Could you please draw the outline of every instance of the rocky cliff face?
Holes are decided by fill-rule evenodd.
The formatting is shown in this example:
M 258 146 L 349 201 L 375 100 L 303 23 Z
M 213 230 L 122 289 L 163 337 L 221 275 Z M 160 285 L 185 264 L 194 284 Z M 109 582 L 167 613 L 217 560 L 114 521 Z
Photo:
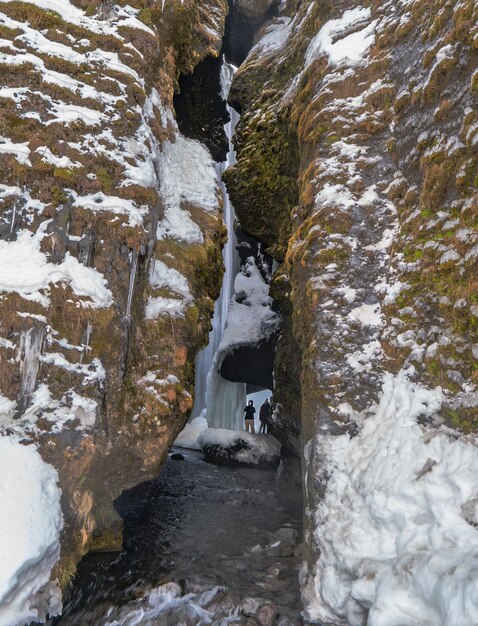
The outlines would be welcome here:
M 0 159 L 2 175 L 0 187 L 0 432 L 38 445 L 42 456 L 59 471 L 65 521 L 59 571 L 65 583 L 80 555 L 88 549 L 119 546 L 122 524 L 113 507 L 114 499 L 125 489 L 154 475 L 192 406 L 194 355 L 207 339 L 211 313 L 222 275 L 221 246 L 225 235 L 220 214 L 221 198 L 212 159 L 203 145 L 180 136 L 173 116 L 172 99 L 179 72 L 189 72 L 205 55 L 219 53 L 227 8 L 225 1 L 152 3 L 139 1 L 126 5 L 84 0 L 79 2 L 3 1 L 0 6 Z
M 303 572 L 304 600 L 310 622 L 342 624 L 450 623 L 473 622 L 472 613 L 436 606 L 447 594 L 438 571 L 449 562 L 443 555 L 450 546 L 466 554 L 461 536 L 470 538 L 472 518 L 462 513 L 478 494 L 462 487 L 477 468 L 475 438 L 478 414 L 477 375 L 477 140 L 477 3 L 472 1 L 324 2 L 288 1 L 264 30 L 236 76 L 231 98 L 243 111 L 236 141 L 238 164 L 226 174 L 229 192 L 244 229 L 261 241 L 281 265 L 275 276 L 275 291 L 286 317 L 276 359 L 276 432 L 303 452 L 304 480 L 307 502 L 308 554 Z M 451 532 L 433 485 L 450 486 L 448 505 L 457 524 Z M 467 457 L 458 467 L 450 460 L 462 454 Z M 398 606 L 392 600 L 393 593 L 404 593 Z M 301 423 L 302 443 L 296 438 Z

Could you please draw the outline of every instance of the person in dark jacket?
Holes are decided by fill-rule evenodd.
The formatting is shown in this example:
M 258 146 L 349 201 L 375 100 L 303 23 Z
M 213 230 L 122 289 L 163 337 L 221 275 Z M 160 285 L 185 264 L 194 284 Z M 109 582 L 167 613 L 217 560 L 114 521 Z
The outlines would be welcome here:
M 260 424 L 261 422 L 260 429 L 259 433 L 267 434 L 268 430 L 267 425 L 268 427 L 267 421 L 271 414 L 271 406 L 268 399 L 266 399 L 260 408 L 259 414 Z
M 254 424 L 254 420 L 255 408 L 252 400 L 250 400 L 244 410 L 245 414 L 245 430 L 248 432 L 255 433 Z

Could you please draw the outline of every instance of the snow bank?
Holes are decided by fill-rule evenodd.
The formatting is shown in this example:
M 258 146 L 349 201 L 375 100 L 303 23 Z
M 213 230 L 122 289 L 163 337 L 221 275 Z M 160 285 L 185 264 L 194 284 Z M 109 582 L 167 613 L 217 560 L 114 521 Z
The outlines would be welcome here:
M 58 477 L 56 470 L 44 462 L 34 446 L 24 446 L 8 437 L 0 437 L 0 626 L 14 626 L 45 619 L 45 614 L 56 615 L 61 608 L 61 593 L 56 585 L 50 581 L 50 573 L 59 556 L 59 538 L 63 524 L 60 503 L 60 491 L 57 485 Z
M 207 419 L 204 417 L 205 411 L 204 409 L 200 416 L 188 422 L 184 428 L 179 434 L 174 443 L 175 446 L 184 448 L 200 450 L 201 448 L 198 442 L 198 436 L 208 428 L 208 424 Z
M 419 417 L 430 416 L 439 409 L 443 396 L 441 388 L 429 390 L 410 381 L 413 370 L 396 375 L 386 374 L 379 404 L 365 421 L 358 436 L 319 436 L 315 453 L 328 460 L 326 493 L 316 513 L 315 543 L 321 555 L 303 594 L 309 618 L 331 624 L 348 623 L 352 626 L 397 626 L 405 624 L 420 624 L 424 626 L 464 626 L 478 623 L 478 449 L 475 442 L 437 429 L 427 429 L 416 423 Z
M 227 429 L 213 429 L 209 428 L 198 435 L 197 441 L 207 460 L 220 464 L 230 464 L 269 465 L 278 464 L 280 459 L 281 445 L 272 435 L 259 435 Z

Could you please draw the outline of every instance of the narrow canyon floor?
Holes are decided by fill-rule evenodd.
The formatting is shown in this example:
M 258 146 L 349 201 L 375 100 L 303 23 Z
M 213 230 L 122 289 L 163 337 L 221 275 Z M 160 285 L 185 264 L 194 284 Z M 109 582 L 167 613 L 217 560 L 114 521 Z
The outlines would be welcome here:
M 224 624 L 228 623 L 296 625 L 302 623 L 298 571 L 301 559 L 302 521 L 301 502 L 278 488 L 276 471 L 268 469 L 218 467 L 205 462 L 199 452 L 173 449 L 159 476 L 154 480 L 124 494 L 116 504 L 124 520 L 124 551 L 118 554 L 88 554 L 80 564 L 74 585 L 66 600 L 62 616 L 50 623 L 63 626 L 114 624 Z M 148 594 L 160 585 L 168 591 L 158 607 Z M 153 621 L 147 611 L 156 610 Z M 184 460 L 173 459 L 179 451 Z M 171 602 L 170 589 L 175 592 Z

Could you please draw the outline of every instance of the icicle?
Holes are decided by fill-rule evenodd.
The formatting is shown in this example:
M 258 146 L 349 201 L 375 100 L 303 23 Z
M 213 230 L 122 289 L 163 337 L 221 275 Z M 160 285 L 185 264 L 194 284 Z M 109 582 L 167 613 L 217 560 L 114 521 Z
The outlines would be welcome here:
M 18 413 L 21 414 L 27 409 L 30 404 L 33 393 L 35 389 L 36 381 L 40 365 L 40 359 L 42 348 L 44 329 L 32 327 L 27 331 L 23 331 L 21 334 L 17 359 L 20 363 L 21 382 L 20 393 L 18 404 Z
M 81 354 L 80 359 L 80 363 L 82 363 L 84 358 L 88 358 L 88 353 L 91 349 L 90 346 L 91 336 L 93 328 L 93 327 L 89 319 L 86 323 L 85 338 L 85 342 L 83 345 L 84 350 Z
M 129 283 L 129 287 L 127 299 L 126 314 L 125 312 L 126 317 L 130 318 L 131 314 L 131 310 L 132 300 L 137 269 L 138 257 L 138 250 L 133 249 L 131 253 L 130 278 Z
M 10 230 L 10 238 L 12 235 L 14 230 L 17 212 L 17 201 L 15 201 L 13 205 L 12 216 Z

